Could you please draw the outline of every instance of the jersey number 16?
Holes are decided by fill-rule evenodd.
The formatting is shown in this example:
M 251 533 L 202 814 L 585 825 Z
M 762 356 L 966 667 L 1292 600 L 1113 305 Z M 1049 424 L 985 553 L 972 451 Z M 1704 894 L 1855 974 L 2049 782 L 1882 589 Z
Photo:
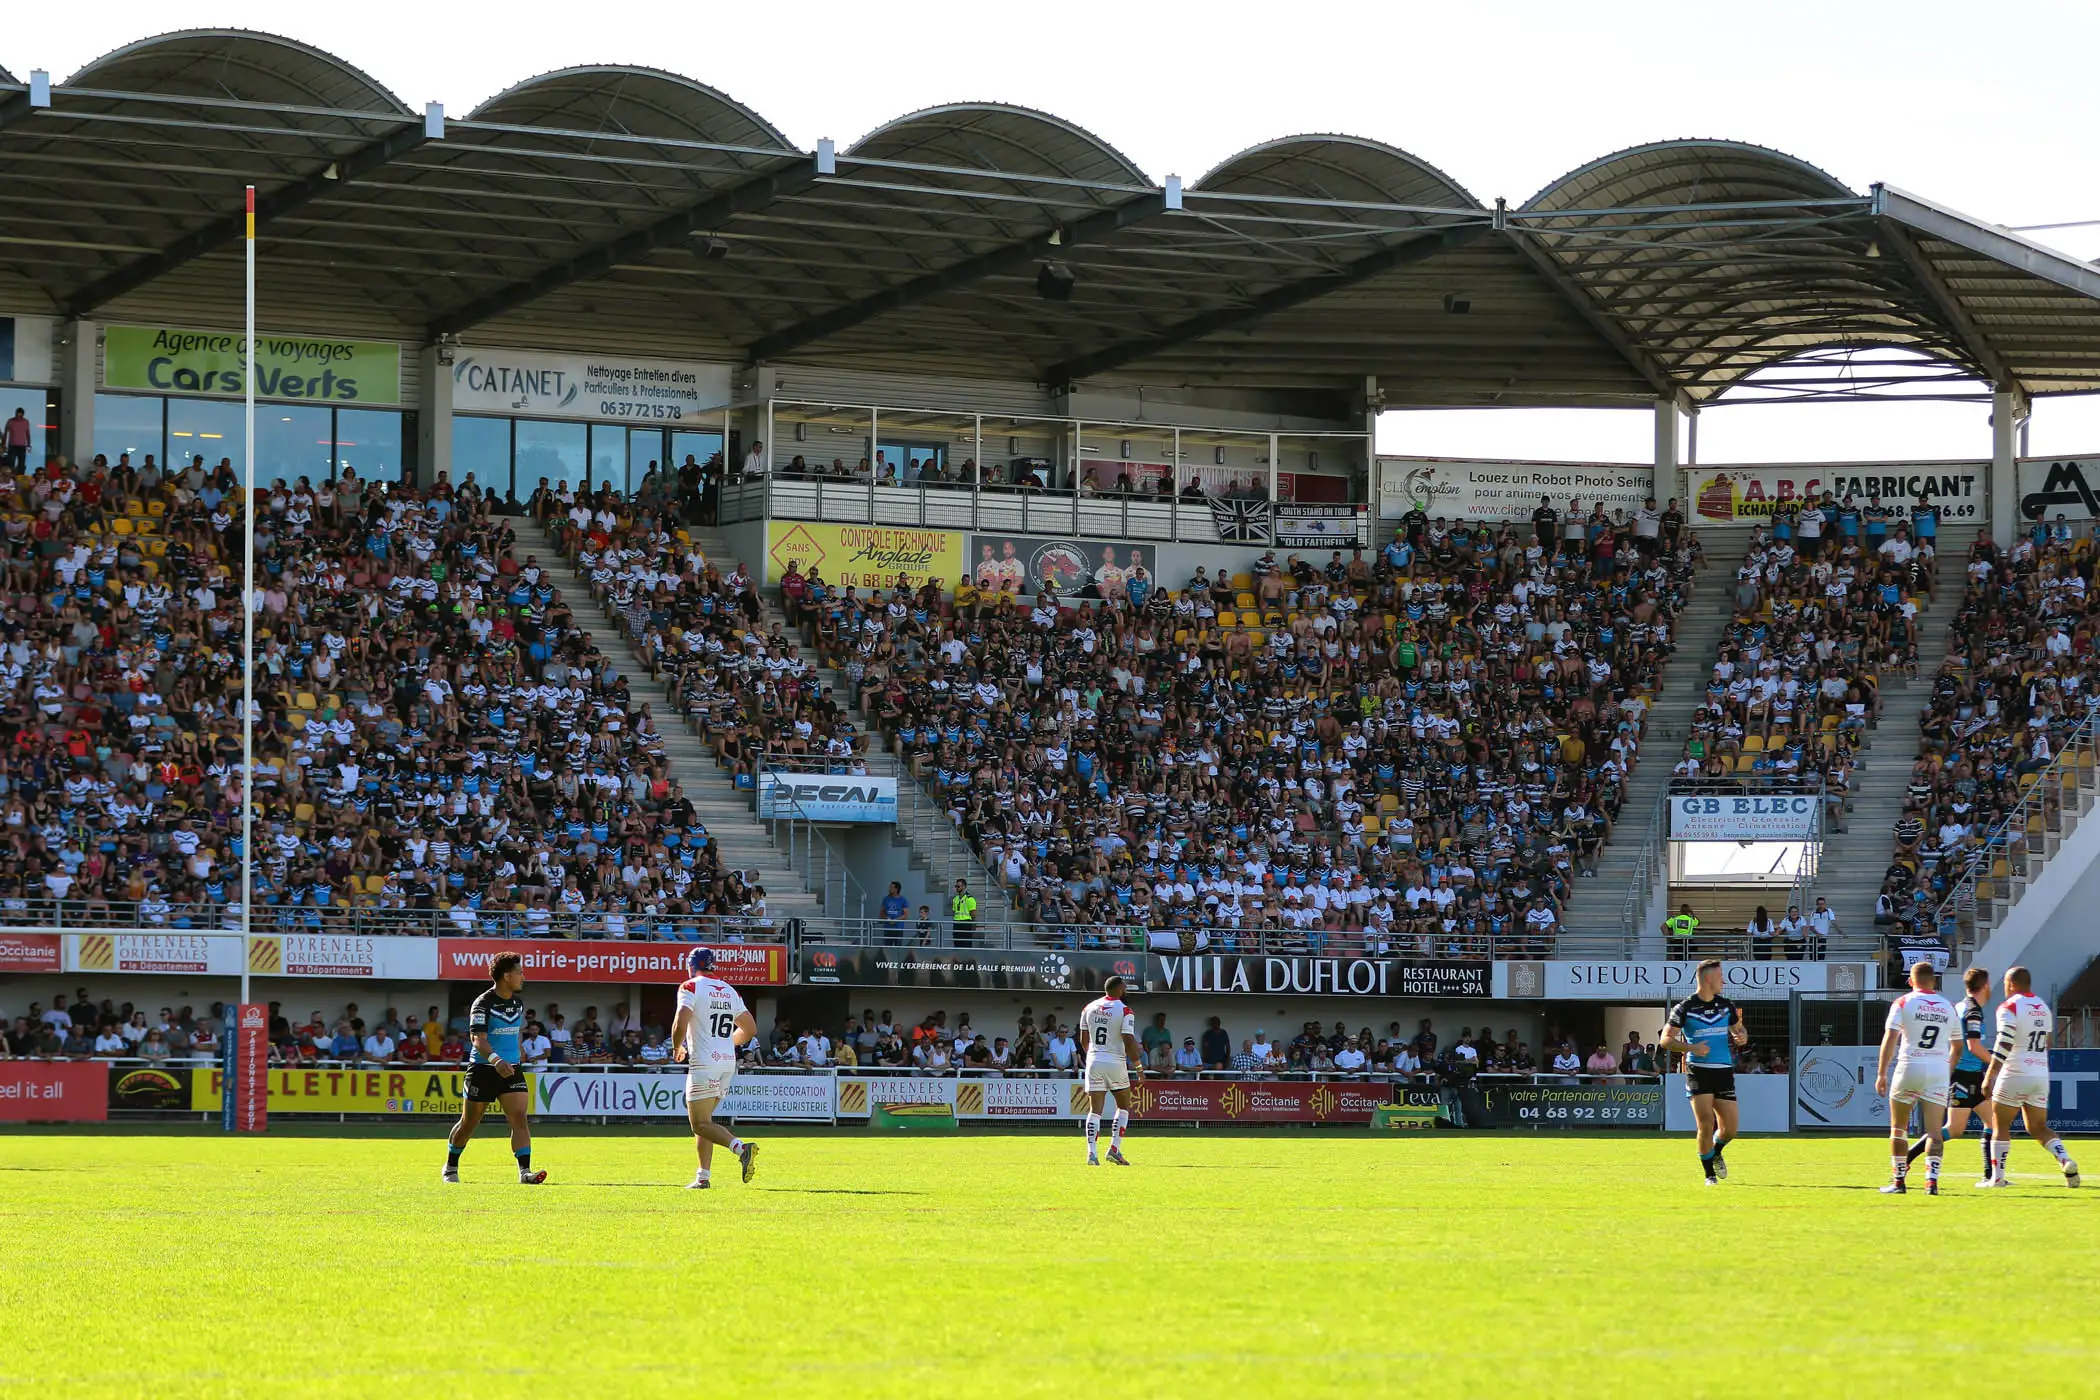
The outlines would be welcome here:
M 735 1028 L 735 1018 L 731 1013 L 720 1011 L 712 1014 L 709 1023 L 711 1037 L 718 1040 L 730 1038 Z

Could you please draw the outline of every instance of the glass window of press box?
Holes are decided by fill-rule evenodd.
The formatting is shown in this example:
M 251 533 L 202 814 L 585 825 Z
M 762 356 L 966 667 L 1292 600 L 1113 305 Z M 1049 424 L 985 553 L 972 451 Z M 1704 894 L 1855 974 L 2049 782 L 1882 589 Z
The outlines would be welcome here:
M 255 411 L 256 452 L 262 482 L 334 479 L 350 469 L 365 480 L 400 481 L 412 462 L 413 418 L 405 411 L 259 402 Z M 99 393 L 95 395 L 94 453 L 114 464 L 127 453 L 135 467 L 150 456 L 158 466 L 185 465 L 201 456 L 209 468 L 227 460 L 244 479 L 248 476 L 244 445 L 244 404 L 230 400 Z
M 470 474 L 476 482 L 500 495 L 513 490 L 519 502 L 527 502 L 540 486 L 588 489 L 607 483 L 623 493 L 638 488 L 650 469 L 673 470 L 690 456 L 702 465 L 722 450 L 722 432 L 459 415 L 453 419 L 451 480 L 463 484 Z

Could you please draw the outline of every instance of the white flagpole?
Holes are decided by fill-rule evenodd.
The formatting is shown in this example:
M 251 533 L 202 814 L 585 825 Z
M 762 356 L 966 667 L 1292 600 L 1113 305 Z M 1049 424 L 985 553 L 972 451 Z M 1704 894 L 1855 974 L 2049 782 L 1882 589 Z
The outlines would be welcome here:
M 241 821 L 243 842 L 241 870 L 241 1003 L 248 1004 L 251 996 L 249 967 L 254 893 L 254 761 L 255 671 L 254 624 L 256 599 L 255 516 L 259 471 L 255 455 L 256 316 L 255 311 L 256 248 L 255 237 L 255 186 L 246 186 L 245 250 L 246 254 L 244 404 L 244 465 L 247 481 L 244 497 L 244 626 L 242 742 L 243 748 Z

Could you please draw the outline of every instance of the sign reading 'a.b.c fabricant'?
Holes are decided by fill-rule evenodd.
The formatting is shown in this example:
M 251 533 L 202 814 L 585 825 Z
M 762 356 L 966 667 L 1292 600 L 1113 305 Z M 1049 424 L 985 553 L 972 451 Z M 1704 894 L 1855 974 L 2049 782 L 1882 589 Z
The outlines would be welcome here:
M 1198 955 L 1190 956 L 1158 956 L 1150 990 L 1180 992 L 1413 997 L 1485 998 L 1491 995 L 1491 965 L 1484 963 L 1278 956 Z
M 822 822 L 894 824 L 897 818 L 897 779 L 893 776 L 809 773 L 767 769 L 758 774 L 758 816 L 762 820 L 802 820 Z
M 1807 839 L 1813 832 L 1819 798 L 1809 795 L 1674 794 L 1669 798 L 1671 839 L 1682 841 L 1798 841 Z

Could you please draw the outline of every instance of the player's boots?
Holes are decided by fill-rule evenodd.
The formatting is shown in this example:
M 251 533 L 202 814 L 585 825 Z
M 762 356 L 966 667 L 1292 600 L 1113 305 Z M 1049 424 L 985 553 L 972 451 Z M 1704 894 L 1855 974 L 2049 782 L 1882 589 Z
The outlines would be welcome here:
M 2064 1165 L 2064 1179 L 2067 1186 L 2074 1189 L 2080 1187 L 2081 1181 L 2079 1169 L 2075 1160 L 2068 1160 Z
M 521 1172 L 519 1180 L 521 1184 L 534 1186 L 545 1183 L 548 1177 L 546 1169 L 537 1169 L 526 1172 Z
M 1115 1165 L 1124 1166 L 1130 1165 L 1128 1160 L 1117 1147 L 1112 1146 L 1106 1154 L 1108 1162 Z
M 1724 1154 L 1717 1152 L 1713 1161 L 1714 1173 L 1715 1177 L 1720 1180 L 1727 1180 L 1729 1173 Z
M 1975 1183 L 1977 1189 L 1990 1189 L 2007 1187 L 2009 1183 L 2006 1177 L 1994 1174 Z
M 1903 1178 L 1896 1178 L 1880 1189 L 1880 1193 L 1895 1195 L 1907 1193 L 1907 1185 Z
M 743 1143 L 737 1155 L 741 1165 L 741 1180 L 746 1183 L 750 1182 L 755 1174 L 755 1155 L 758 1148 L 757 1144 L 748 1141 Z

